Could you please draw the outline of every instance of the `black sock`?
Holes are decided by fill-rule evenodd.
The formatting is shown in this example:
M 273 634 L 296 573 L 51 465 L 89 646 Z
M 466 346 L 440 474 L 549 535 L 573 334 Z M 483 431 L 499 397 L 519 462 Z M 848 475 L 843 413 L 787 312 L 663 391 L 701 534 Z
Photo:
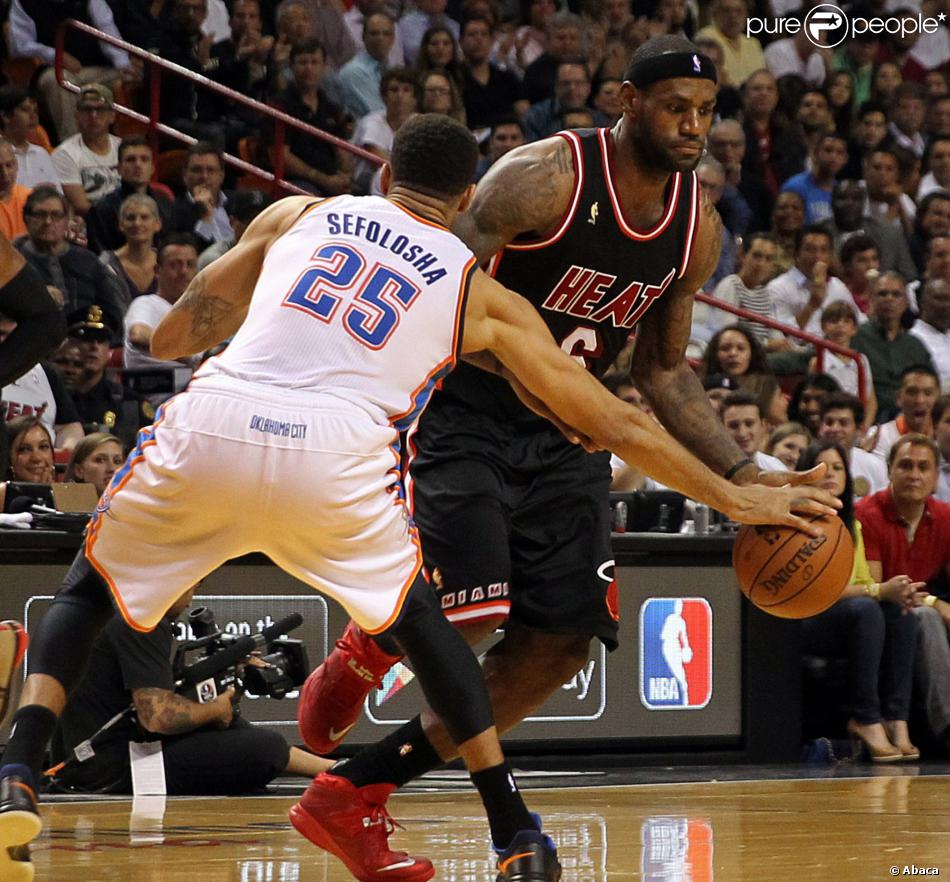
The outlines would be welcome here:
M 53 734 L 57 721 L 56 715 L 49 709 L 40 705 L 27 705 L 16 712 L 13 718 L 11 734 L 2 758 L 2 765 L 21 765 L 30 769 L 34 782 L 38 781 L 49 741 Z
M 471 774 L 472 780 L 479 792 L 487 813 L 493 842 L 498 850 L 504 850 L 520 830 L 537 829 L 537 825 L 527 809 L 507 762 Z
M 417 717 L 385 738 L 361 751 L 350 760 L 332 769 L 331 773 L 349 780 L 357 787 L 380 783 L 389 783 L 400 787 L 424 773 L 440 766 L 444 763 L 423 733 L 420 717 Z

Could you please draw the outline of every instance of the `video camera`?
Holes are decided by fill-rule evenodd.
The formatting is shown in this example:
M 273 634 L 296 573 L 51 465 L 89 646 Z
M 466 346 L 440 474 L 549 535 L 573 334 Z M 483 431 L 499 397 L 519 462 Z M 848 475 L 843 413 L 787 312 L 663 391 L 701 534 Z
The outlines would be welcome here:
M 200 703 L 208 703 L 232 686 L 238 696 L 244 693 L 260 697 L 284 698 L 290 691 L 303 684 L 309 673 L 309 664 L 305 646 L 302 641 L 282 636 L 303 624 L 303 617 L 295 613 L 265 628 L 257 634 L 240 636 L 223 632 L 216 624 L 213 612 L 208 607 L 198 607 L 188 613 L 188 623 L 196 638 L 178 644 L 173 663 L 176 691 Z M 263 649 L 265 653 L 258 657 L 255 664 L 248 663 L 248 656 Z M 200 650 L 204 652 L 199 659 L 187 664 L 189 654 Z

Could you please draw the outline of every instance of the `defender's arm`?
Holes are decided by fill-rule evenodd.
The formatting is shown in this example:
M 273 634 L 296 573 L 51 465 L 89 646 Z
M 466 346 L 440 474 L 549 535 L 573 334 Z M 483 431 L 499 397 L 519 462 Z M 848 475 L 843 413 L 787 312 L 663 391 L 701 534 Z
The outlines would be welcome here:
M 236 332 L 243 322 L 266 254 L 272 243 L 296 221 L 304 209 L 315 201 L 312 197 L 289 197 L 279 201 L 260 214 L 250 225 L 236 245 L 196 275 L 184 293 L 154 331 L 150 341 L 152 355 L 158 358 L 172 360 L 201 352 L 223 341 Z
M 709 470 L 647 416 L 611 395 L 600 383 L 557 347 L 542 319 L 526 300 L 507 290 L 479 271 L 473 280 L 465 320 L 463 352 L 491 351 L 532 394 L 542 400 L 564 424 L 575 428 L 599 446 L 609 449 L 654 478 L 743 522 L 790 524 L 813 534 L 815 529 L 790 513 L 790 509 L 831 513 L 835 504 L 831 495 L 812 487 L 768 491 L 765 487 L 735 487 Z

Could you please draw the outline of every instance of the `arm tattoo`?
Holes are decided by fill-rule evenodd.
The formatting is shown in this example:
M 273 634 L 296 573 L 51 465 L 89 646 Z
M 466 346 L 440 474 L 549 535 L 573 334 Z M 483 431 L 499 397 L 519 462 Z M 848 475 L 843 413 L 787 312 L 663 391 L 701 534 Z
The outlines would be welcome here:
M 543 234 L 555 225 L 563 215 L 569 201 L 575 174 L 571 147 L 562 137 L 554 144 L 544 144 L 541 150 L 532 144 L 523 152 L 515 152 L 500 160 L 479 186 L 471 210 L 460 216 L 453 230 L 472 250 L 480 261 L 486 261 L 520 234 Z
M 235 309 L 234 304 L 207 292 L 205 283 L 200 273 L 190 284 L 176 306 L 181 309 L 187 309 L 192 313 L 191 330 L 191 336 L 196 341 L 201 341 L 214 334 L 220 323 L 230 315 Z
M 204 725 L 204 720 L 196 713 L 202 706 L 170 691 L 159 688 L 143 688 L 135 691 L 135 705 L 142 726 L 155 734 L 174 735 L 190 732 Z
M 694 292 L 704 284 L 713 273 L 721 250 L 722 224 L 718 212 L 708 198 L 702 194 L 700 228 L 697 233 L 697 250 L 684 278 L 666 293 L 645 316 L 638 329 L 631 371 L 638 385 L 653 405 L 658 419 L 673 436 L 715 472 L 722 474 L 744 457 L 709 404 L 698 378 L 685 359 L 685 350 L 690 334 Z

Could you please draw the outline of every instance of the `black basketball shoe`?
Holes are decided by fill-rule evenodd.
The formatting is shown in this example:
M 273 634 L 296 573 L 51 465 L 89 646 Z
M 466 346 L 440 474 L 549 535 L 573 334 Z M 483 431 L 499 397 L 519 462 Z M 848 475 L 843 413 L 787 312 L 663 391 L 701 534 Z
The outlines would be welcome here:
M 37 837 L 41 830 L 41 822 L 38 815 L 34 790 L 18 775 L 6 775 L 0 779 L 0 878 L 7 882 L 33 882 L 34 870 L 31 860 L 28 843 Z
M 518 833 L 507 849 L 498 856 L 497 866 L 498 874 L 496 882 L 561 882 L 561 866 L 558 860 L 556 848 L 550 838 L 537 830 L 525 830 Z

